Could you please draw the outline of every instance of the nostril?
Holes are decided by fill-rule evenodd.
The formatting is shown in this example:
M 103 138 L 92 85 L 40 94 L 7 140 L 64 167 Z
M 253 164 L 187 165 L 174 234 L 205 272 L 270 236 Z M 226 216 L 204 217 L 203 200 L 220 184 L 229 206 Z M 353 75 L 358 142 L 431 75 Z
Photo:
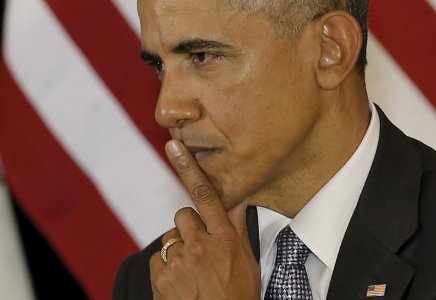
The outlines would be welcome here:
M 184 123 L 185 119 L 180 119 L 175 123 L 177 123 L 177 127 L 180 128 L 182 128 Z

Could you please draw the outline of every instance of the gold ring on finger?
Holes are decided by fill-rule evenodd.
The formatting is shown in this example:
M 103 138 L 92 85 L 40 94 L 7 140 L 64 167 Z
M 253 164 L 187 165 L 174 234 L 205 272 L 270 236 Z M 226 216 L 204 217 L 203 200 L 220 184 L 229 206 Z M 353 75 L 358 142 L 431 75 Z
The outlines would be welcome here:
M 171 239 L 167 241 L 161 249 L 161 256 L 162 260 L 166 263 L 168 262 L 168 258 L 167 256 L 169 247 L 170 247 L 176 243 L 178 242 L 182 242 L 183 241 L 179 238 L 174 238 L 176 239 Z

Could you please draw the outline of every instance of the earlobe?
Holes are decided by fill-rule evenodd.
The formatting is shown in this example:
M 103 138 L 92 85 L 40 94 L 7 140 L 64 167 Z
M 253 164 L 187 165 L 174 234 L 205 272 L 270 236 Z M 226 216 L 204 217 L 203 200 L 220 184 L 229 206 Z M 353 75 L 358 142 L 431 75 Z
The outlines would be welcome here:
M 362 32 L 356 20 L 346 12 L 339 11 L 327 14 L 320 18 L 319 22 L 320 42 L 321 50 L 316 72 L 318 82 L 321 88 L 326 89 L 333 89 L 339 86 L 353 69 L 358 58 L 362 42 Z

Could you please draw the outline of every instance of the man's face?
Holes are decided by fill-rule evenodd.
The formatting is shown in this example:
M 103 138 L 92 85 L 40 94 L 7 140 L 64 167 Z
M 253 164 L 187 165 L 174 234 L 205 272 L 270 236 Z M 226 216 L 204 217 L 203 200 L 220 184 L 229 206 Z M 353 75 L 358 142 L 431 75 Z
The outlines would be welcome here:
M 312 133 L 319 117 L 319 107 L 316 81 L 313 75 L 309 52 L 314 51 L 308 46 L 311 39 L 304 31 L 298 40 L 294 41 L 278 36 L 276 28 L 263 14 L 247 14 L 228 9 L 220 0 L 139 0 L 138 6 L 141 23 L 141 39 L 145 60 L 157 69 L 162 83 L 156 114 L 157 121 L 163 126 L 169 128 L 173 138 L 183 141 L 220 195 L 226 208 L 230 208 L 249 197 L 251 204 L 264 204 L 280 194 L 294 174 L 307 163 L 313 147 Z

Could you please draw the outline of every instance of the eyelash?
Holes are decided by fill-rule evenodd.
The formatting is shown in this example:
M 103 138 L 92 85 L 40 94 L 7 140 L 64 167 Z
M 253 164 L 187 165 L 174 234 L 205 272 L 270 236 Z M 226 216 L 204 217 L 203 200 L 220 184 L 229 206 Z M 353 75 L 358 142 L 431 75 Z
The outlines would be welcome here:
M 209 56 L 209 60 L 219 61 L 224 57 L 221 55 L 208 53 L 206 52 L 200 52 L 198 53 L 192 53 L 191 55 L 191 59 L 193 63 L 197 64 L 204 65 L 208 63 L 207 59 Z M 201 60 L 200 57 L 203 57 Z
M 221 60 L 224 56 L 223 55 L 213 54 L 205 52 L 200 52 L 198 53 L 194 53 L 190 54 L 192 63 L 195 64 L 201 65 L 205 65 L 209 62 L 208 59 L 217 61 Z M 158 76 L 164 71 L 164 64 L 163 62 L 159 60 L 154 60 L 156 61 L 150 61 L 149 60 L 148 65 L 155 70 Z

